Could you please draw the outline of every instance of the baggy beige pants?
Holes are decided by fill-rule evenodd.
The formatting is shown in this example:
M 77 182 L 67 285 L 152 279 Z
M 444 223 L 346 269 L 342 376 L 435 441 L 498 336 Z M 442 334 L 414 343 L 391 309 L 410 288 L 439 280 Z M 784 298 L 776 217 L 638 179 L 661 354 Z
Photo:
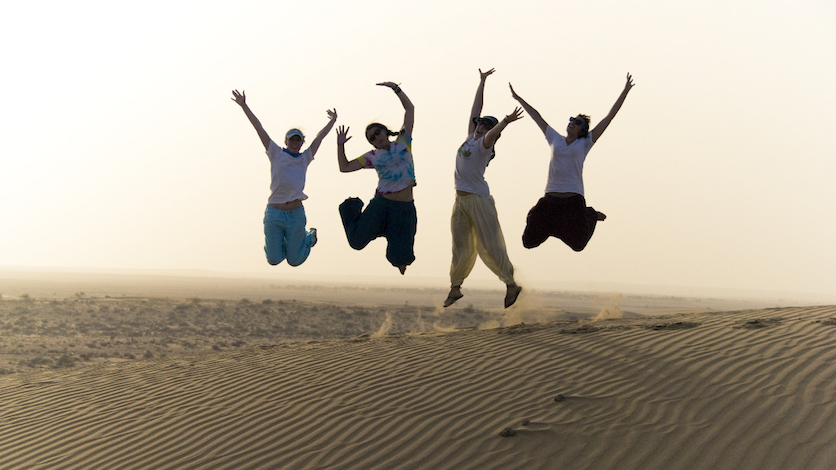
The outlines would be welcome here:
M 509 259 L 504 238 L 499 223 L 494 201 L 492 197 L 487 198 L 474 194 L 463 196 L 457 195 L 454 205 L 451 220 L 452 242 L 452 260 L 450 274 L 451 286 L 460 286 L 464 280 L 470 273 L 475 264 L 477 253 L 489 269 L 498 276 L 501 281 L 507 284 L 514 284 L 513 267 Z

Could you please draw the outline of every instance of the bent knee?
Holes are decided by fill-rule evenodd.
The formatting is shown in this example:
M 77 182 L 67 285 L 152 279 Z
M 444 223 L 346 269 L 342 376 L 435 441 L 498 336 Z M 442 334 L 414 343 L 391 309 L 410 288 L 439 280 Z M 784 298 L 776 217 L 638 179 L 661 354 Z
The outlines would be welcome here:
M 349 241 L 349 243 L 350 247 L 356 250 L 361 250 L 366 247 L 368 243 L 355 242 Z

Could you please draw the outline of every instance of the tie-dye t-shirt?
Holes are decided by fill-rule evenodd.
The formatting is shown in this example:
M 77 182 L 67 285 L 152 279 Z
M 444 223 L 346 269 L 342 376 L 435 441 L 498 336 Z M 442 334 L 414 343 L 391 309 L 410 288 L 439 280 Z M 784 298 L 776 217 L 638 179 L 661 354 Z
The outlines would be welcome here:
M 408 134 L 402 132 L 390 146 L 389 150 L 376 149 L 368 152 L 358 158 L 365 168 L 374 168 L 377 172 L 379 181 L 375 195 L 394 193 L 416 185 L 414 166 L 411 151 L 412 137 Z

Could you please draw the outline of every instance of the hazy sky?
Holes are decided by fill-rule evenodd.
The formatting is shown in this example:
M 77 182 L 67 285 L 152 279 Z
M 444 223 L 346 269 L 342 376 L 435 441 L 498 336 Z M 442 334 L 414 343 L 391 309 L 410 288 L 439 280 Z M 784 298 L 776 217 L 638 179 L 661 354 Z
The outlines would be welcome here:
M 343 174 L 337 168 L 335 131 L 326 138 L 308 172 L 306 211 L 310 226 L 319 228 L 319 243 L 302 267 L 268 266 L 263 253 L 262 217 L 269 191 L 269 164 L 259 139 L 239 107 L 230 100 L 232 88 L 246 90 L 248 102 L 274 140 L 280 141 L 289 127 L 301 127 L 311 139 L 327 121 L 325 109 L 337 107 L 340 124 L 351 126 L 350 158 L 370 149 L 361 131 L 372 120 L 399 127 L 404 112 L 393 92 L 373 84 L 388 80 L 399 82 L 416 107 L 413 150 L 418 183 L 415 194 L 419 220 L 415 262 L 404 277 L 436 277 L 445 285 L 451 256 L 450 215 L 454 198 L 453 175 L 455 152 L 463 140 L 480 68 L 498 70 L 487 81 L 484 113 L 503 117 L 514 108 L 507 82 L 561 132 L 570 114 L 590 113 L 594 124 L 609 111 L 630 71 L 636 84 L 617 117 L 589 154 L 584 171 L 587 203 L 608 215 L 585 250 L 577 254 L 554 238 L 535 250 L 524 250 L 520 240 L 527 213 L 544 191 L 550 150 L 538 127 L 527 117 L 510 125 L 496 146 L 497 156 L 486 172 L 519 281 L 589 281 L 836 293 L 836 154 L 831 137 L 836 123 L 836 7 L 832 1 L 519 1 L 206 1 L 18 2 L 5 6 L 0 23 L 4 98 L 0 117 L 0 266 L 177 269 L 270 273 L 280 280 L 299 275 L 350 278 L 359 274 L 400 275 L 384 258 L 385 240 L 379 239 L 360 252 L 348 247 L 336 208 L 349 195 L 368 201 L 377 185 L 374 170 Z M 473 279 L 495 279 L 479 261 Z

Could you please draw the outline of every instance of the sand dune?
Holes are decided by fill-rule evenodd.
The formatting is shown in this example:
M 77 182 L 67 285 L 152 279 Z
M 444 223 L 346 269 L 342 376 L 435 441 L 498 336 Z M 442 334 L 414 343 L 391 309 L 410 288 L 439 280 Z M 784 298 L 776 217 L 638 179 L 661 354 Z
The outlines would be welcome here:
M 683 314 L 665 317 L 593 320 L 514 326 L 496 329 L 370 337 L 269 346 L 0 376 L 0 468 L 76 469 L 109 468 L 176 469 L 390 468 L 407 469 L 831 469 L 836 463 L 836 306 Z

